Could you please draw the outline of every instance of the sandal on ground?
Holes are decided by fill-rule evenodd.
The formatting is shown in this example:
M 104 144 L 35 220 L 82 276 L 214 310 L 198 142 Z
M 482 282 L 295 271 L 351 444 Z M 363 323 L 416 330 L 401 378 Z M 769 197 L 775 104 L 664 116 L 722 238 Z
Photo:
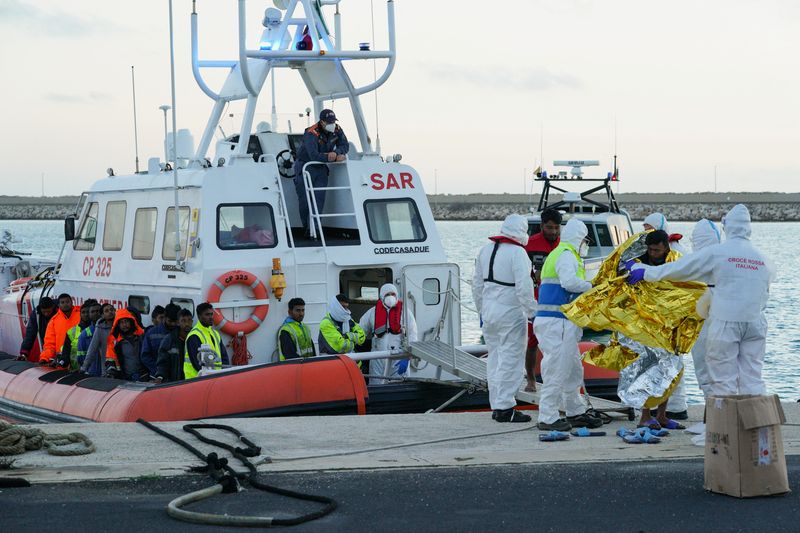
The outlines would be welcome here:
M 671 430 L 681 430 L 686 429 L 684 425 L 681 424 L 673 419 L 668 419 L 667 423 L 665 424 L 661 424 L 661 427 Z
M 657 419 L 654 418 L 649 420 L 644 424 L 641 424 L 637 425 L 637 428 L 647 428 L 655 430 L 659 430 L 662 428 L 660 423 L 659 423 Z M 668 429 L 672 429 L 674 428 L 670 428 Z
M 654 444 L 660 442 L 660 438 L 653 435 L 649 428 L 643 427 L 645 428 L 638 428 L 633 431 L 622 428 L 618 430 L 616 434 L 622 438 L 625 443 L 632 444 Z
M 552 431 L 548 433 L 543 433 L 539 434 L 539 440 L 543 442 L 548 442 L 568 440 L 570 438 L 569 434 L 557 431 Z
M 606 435 L 606 431 L 589 431 L 586 427 L 582 427 L 571 431 L 571 435 L 578 437 L 597 437 Z

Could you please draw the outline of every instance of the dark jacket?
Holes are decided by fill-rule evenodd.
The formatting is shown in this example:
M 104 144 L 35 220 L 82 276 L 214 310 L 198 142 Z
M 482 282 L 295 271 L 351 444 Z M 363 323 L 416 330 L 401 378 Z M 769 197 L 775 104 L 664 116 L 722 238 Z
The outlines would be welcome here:
M 158 349 L 158 353 L 155 376 L 163 378 L 164 382 L 179 381 L 184 379 L 183 368 L 184 361 L 185 339 L 179 338 L 179 328 L 176 327 L 164 337 Z
M 328 162 L 327 153 L 334 152 L 339 155 L 344 155 L 348 153 L 349 149 L 349 143 L 342 129 L 337 124 L 335 132 L 330 133 L 322 127 L 318 122 L 305 130 L 303 137 L 303 142 L 301 146 L 298 150 L 296 159 L 301 164 L 311 161 Z
M 80 370 L 96 377 L 102 376 L 107 347 L 107 340 L 111 330 L 112 324 L 107 322 L 104 318 L 100 318 L 96 323 L 86 356 Z
M 50 319 L 53 315 L 46 317 L 42 315 L 40 306 L 38 304 L 33 313 L 29 315 L 28 322 L 26 326 L 25 335 L 20 348 L 20 353 L 27 356 L 32 349 L 38 337 L 40 350 L 43 346 L 44 342 L 44 336 Z
M 149 371 L 151 375 L 155 375 L 156 371 L 158 354 L 162 341 L 170 335 L 170 331 L 163 323 L 162 325 L 150 327 L 146 329 L 142 340 L 141 355 L 141 362 Z

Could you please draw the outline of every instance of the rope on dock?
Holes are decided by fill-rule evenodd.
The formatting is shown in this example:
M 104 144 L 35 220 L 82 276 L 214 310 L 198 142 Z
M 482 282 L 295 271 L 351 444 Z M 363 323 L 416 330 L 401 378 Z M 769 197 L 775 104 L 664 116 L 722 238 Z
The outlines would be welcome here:
M 93 453 L 96 449 L 92 441 L 85 435 L 81 433 L 53 434 L 48 434 L 39 429 L 20 425 L 16 425 L 0 420 L 0 456 L 16 455 L 35 450 L 46 449 L 49 454 L 59 456 L 75 456 Z M 67 447 L 81 442 L 83 447 Z

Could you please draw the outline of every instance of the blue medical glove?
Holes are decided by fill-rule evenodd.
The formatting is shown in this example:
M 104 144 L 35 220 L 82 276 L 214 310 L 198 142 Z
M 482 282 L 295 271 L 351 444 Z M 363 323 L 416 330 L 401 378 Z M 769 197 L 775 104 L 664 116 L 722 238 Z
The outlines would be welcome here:
M 631 259 L 627 261 L 624 264 L 625 269 L 629 272 L 633 270 L 633 266 L 637 264 L 639 262 L 635 259 Z
M 408 359 L 404 359 L 396 362 L 394 366 L 398 375 L 404 375 L 408 367 L 409 361 Z
M 643 269 L 638 269 L 631 271 L 627 279 L 627 282 L 632 285 L 637 283 L 643 281 L 645 273 L 645 269 L 641 268 Z

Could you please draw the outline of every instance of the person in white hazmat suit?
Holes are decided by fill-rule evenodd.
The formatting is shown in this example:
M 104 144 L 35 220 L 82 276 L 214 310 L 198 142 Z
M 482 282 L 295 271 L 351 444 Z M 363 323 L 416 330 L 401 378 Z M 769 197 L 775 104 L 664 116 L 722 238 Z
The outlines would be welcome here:
M 372 337 L 372 351 L 394 350 L 402 348 L 403 330 L 404 324 L 408 342 L 417 342 L 417 326 L 413 315 L 409 310 L 403 311 L 403 302 L 399 300 L 396 286 L 390 283 L 382 285 L 379 291 L 379 301 L 363 315 L 359 322 L 367 337 Z M 376 376 L 397 377 L 404 375 L 407 371 L 408 359 L 396 360 L 375 359 L 370 361 L 370 375 Z M 382 384 L 388 381 L 384 379 L 372 377 L 369 384 Z M 389 366 L 387 373 L 387 361 Z
M 508 215 L 502 225 L 499 236 L 489 238 L 491 242 L 481 249 L 476 259 L 472 287 L 474 301 L 483 321 L 482 330 L 488 348 L 487 377 L 492 418 L 499 422 L 531 422 L 530 416 L 514 409 L 516 402 L 515 396 L 524 381 L 524 363 L 527 340 L 526 321 L 534 316 L 536 309 L 531 271 L 532 265 L 524 247 L 528 240 L 528 223 L 526 218 L 518 214 Z
M 670 249 L 681 254 L 681 256 L 686 255 L 688 251 L 681 242 L 682 235 L 671 233 L 669 224 L 666 218 L 662 213 L 657 212 L 649 215 L 643 220 L 643 226 L 645 230 L 664 230 L 669 236 L 669 243 Z M 667 406 L 666 417 L 677 420 L 684 420 L 688 419 L 685 382 L 682 377 L 667 401 Z M 655 410 L 651 410 L 651 414 L 655 414 Z
M 698 385 L 706 398 L 709 396 L 710 382 L 706 361 L 706 343 L 708 324 L 706 320 L 691 350 Z M 696 223 L 691 237 L 692 247 L 694 253 L 721 242 L 721 236 L 720 231 L 712 221 L 706 219 L 702 219 Z M 713 287 L 709 287 L 696 304 L 696 308 L 698 315 L 707 320 L 713 293 Z
M 541 369 L 543 384 L 540 392 L 538 427 L 542 430 L 568 431 L 573 427 L 588 427 L 593 428 L 602 426 L 602 420 L 589 414 L 580 392 L 583 382 L 583 368 L 578 344 L 582 336 L 582 329 L 568 320 L 560 310 L 561 305 L 571 302 L 579 295 L 593 287 L 586 279 L 583 259 L 588 253 L 587 227 L 582 221 L 573 218 L 562 228 L 560 244 L 548 256 L 542 268 L 538 307 L 534 325 L 534 331 L 543 355 Z M 559 410 L 563 405 L 567 419 L 560 418 Z
M 629 283 L 664 280 L 684 281 L 691 280 L 705 281 L 714 286 L 707 321 L 704 327 L 706 331 L 706 362 L 710 380 L 709 395 L 763 394 L 765 390 L 762 373 L 766 344 L 767 323 L 764 311 L 769 294 L 769 287 L 775 276 L 775 268 L 771 261 L 750 242 L 751 221 L 749 212 L 745 205 L 739 204 L 731 209 L 723 219 L 726 241 L 688 255 L 675 262 L 655 267 L 634 267 L 628 278 Z

